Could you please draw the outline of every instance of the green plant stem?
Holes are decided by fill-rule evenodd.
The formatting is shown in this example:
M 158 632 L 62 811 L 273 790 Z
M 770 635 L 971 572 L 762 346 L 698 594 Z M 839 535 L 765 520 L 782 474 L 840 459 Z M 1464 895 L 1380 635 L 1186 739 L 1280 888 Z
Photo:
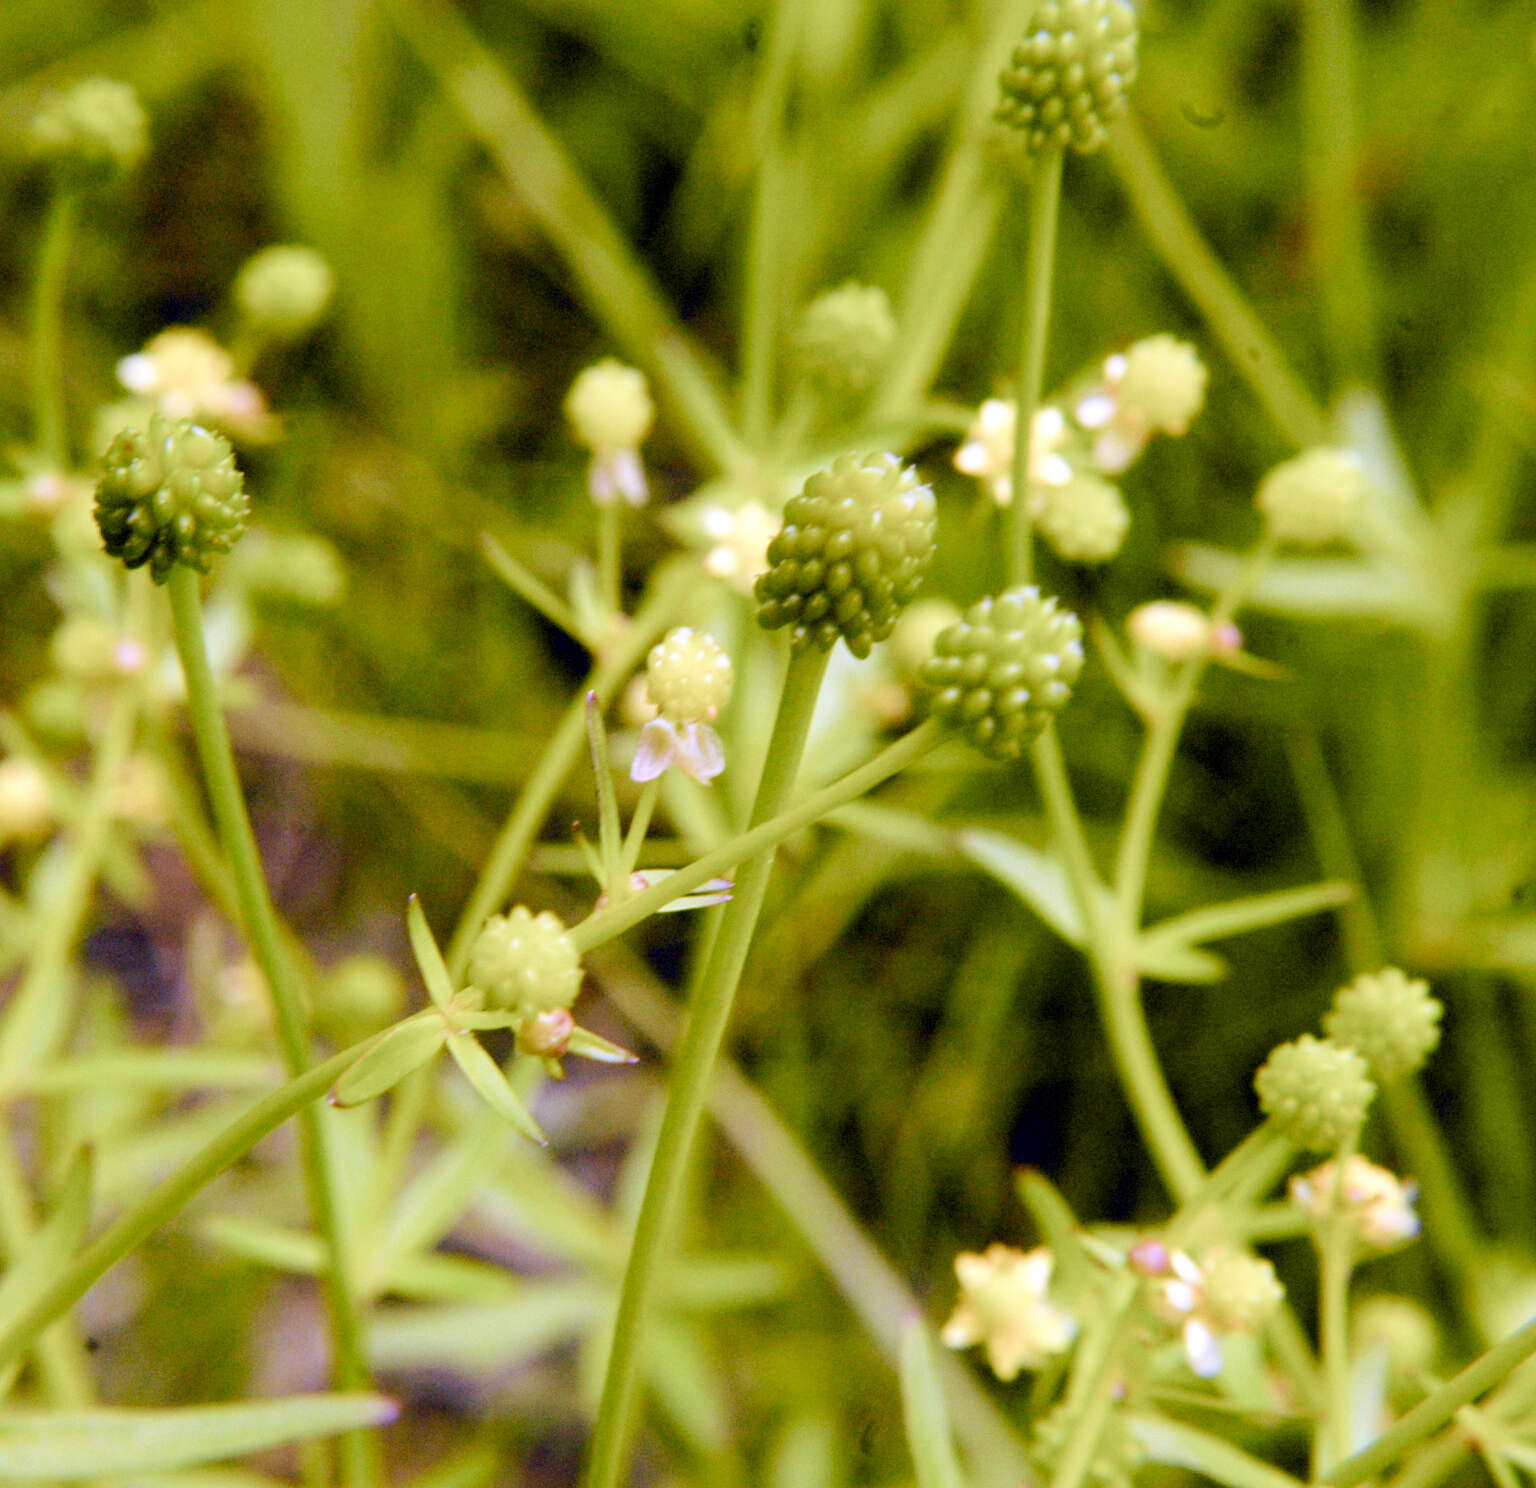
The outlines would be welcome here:
M 701 354 L 674 319 L 661 292 L 580 174 L 497 58 L 450 7 L 426 4 L 424 0 L 385 0 L 384 11 L 437 82 L 471 134 L 485 148 L 538 225 L 565 260 L 585 301 L 625 352 L 654 378 L 691 453 L 712 467 L 739 475 L 750 462 Z
M 1017 369 L 1015 439 L 1012 466 L 1012 499 L 1009 511 L 1009 582 L 1012 586 L 1029 582 L 1032 574 L 1032 526 L 1029 509 L 1032 428 L 1041 397 L 1048 328 L 1064 152 L 1059 146 L 1048 148 L 1036 157 L 1030 182 L 1025 265 L 1026 298 Z
M 748 860 L 731 901 L 723 910 L 690 1006 L 688 1021 L 669 1076 L 668 1097 L 622 1285 L 608 1365 L 585 1478 L 588 1488 L 619 1488 L 629 1455 L 636 1417 L 646 1331 L 657 1282 L 671 1257 L 688 1165 L 741 974 L 764 899 L 776 854 L 770 847 Z M 760 825 L 782 809 L 793 789 L 830 652 L 815 647 L 792 652 L 754 806 L 751 825 Z
M 54 471 L 68 467 L 63 365 L 62 360 L 64 309 L 69 254 L 79 213 L 80 195 L 77 189 L 61 186 L 55 188 L 47 208 L 32 293 L 30 339 L 30 372 L 33 436 L 39 454 Z
M 1134 1307 L 1139 1290 L 1139 1278 L 1128 1274 L 1118 1280 L 1107 1305 L 1101 1336 L 1103 1341 L 1098 1359 L 1094 1361 L 1085 1345 L 1081 1355 L 1084 1367 L 1077 1370 L 1067 1397 L 1077 1413 L 1050 1482 L 1050 1488 L 1078 1488 L 1088 1472 L 1119 1383 L 1121 1350 L 1132 1334 Z
M 1368 1446 L 1342 1461 L 1320 1480 L 1334 1488 L 1350 1488 L 1375 1476 L 1452 1420 L 1457 1411 L 1500 1383 L 1519 1365 L 1536 1353 L 1536 1319 L 1530 1320 L 1422 1400 Z
M 1208 246 L 1134 117 L 1126 116 L 1110 132 L 1109 151 L 1120 178 L 1157 252 L 1206 320 L 1236 370 L 1244 377 L 1279 429 L 1299 448 L 1328 441 L 1330 424 L 1289 365 L 1282 350 Z
M 622 614 L 621 534 L 622 506 L 618 497 L 597 506 L 597 538 L 599 589 L 610 615 Z
M 529 851 L 558 794 L 587 743 L 587 694 L 595 694 L 600 707 L 606 708 L 655 640 L 669 627 L 685 594 L 698 582 L 692 570 L 680 564 L 659 581 L 649 599 L 623 628 L 574 698 L 520 794 L 489 855 L 450 940 L 445 958 L 452 979 L 461 982 L 472 942 L 489 915 L 499 910 L 521 871 Z
M 868 792 L 942 743 L 946 736 L 941 725 L 931 718 L 839 780 L 675 871 L 668 878 L 617 905 L 600 910 L 570 929 L 577 950 L 583 954 L 632 928 L 680 896 L 765 851 Z
M 1318 1241 L 1320 1265 L 1319 1300 L 1319 1337 L 1325 1399 L 1324 1410 L 1316 1432 L 1314 1447 L 1314 1478 L 1325 1476 L 1330 1467 L 1346 1458 L 1350 1450 L 1350 1364 L 1348 1342 L 1348 1296 L 1355 1238 L 1349 1220 L 1341 1206 L 1343 1193 L 1333 1195 L 1333 1209 L 1323 1225 Z M 1347 1153 L 1336 1155 L 1335 1186 L 1342 1190 Z
M 65 1263 L 46 1289 L 0 1335 L 0 1372 L 17 1360 L 44 1328 L 71 1308 L 106 1272 L 142 1245 L 162 1225 L 175 1216 L 200 1191 L 286 1121 L 318 1099 L 373 1040 L 369 1039 L 332 1057 L 255 1104 L 170 1177 L 116 1219 L 100 1237 Z
M 301 985 L 282 935 L 260 861 L 206 649 L 197 572 L 180 563 L 172 569 L 168 584 L 175 641 L 185 677 L 189 715 L 215 822 L 233 880 L 244 927 L 254 957 L 271 992 L 280 1050 L 291 1077 L 301 1077 L 311 1061 Z M 325 1283 L 337 1381 L 344 1391 L 370 1388 L 356 1301 L 352 1263 L 331 1177 L 325 1131 L 317 1111 L 307 1105 L 300 1113 L 301 1146 L 308 1197 L 316 1229 L 328 1251 Z M 382 1467 L 373 1433 L 351 1432 L 343 1439 L 342 1452 L 347 1481 L 355 1486 L 381 1482 Z

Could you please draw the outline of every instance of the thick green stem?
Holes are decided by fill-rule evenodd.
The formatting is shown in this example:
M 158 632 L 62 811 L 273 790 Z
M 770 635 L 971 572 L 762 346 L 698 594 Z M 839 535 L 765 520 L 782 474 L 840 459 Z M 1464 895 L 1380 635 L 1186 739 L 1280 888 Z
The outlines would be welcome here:
M 1350 1414 L 1351 1392 L 1348 1341 L 1348 1292 L 1353 1260 L 1354 1236 L 1349 1217 L 1342 1207 L 1347 1152 L 1338 1153 L 1332 1211 L 1324 1221 L 1318 1239 L 1320 1266 L 1319 1301 L 1319 1329 L 1325 1402 L 1323 1416 L 1317 1427 L 1314 1445 L 1314 1478 L 1326 1476 L 1328 1469 L 1345 1458 L 1350 1450 Z
M 605 1382 L 585 1479 L 589 1488 L 618 1488 L 628 1460 L 637 1410 L 646 1331 L 657 1282 L 672 1252 L 687 1170 L 738 985 L 776 856 L 770 848 L 748 861 L 729 905 L 724 909 L 690 1007 L 687 1025 L 669 1077 L 668 1098 L 622 1286 Z M 793 789 L 829 653 L 813 648 L 792 654 L 754 806 L 752 824 L 759 825 L 782 809 Z
M 64 381 L 62 358 L 64 309 L 69 253 L 79 212 L 79 192 L 68 187 L 57 187 L 48 205 L 32 295 L 30 348 L 30 371 L 33 435 L 38 452 L 54 471 L 68 466 Z
M 371 1039 L 333 1056 L 253 1106 L 174 1174 L 116 1219 L 98 1239 L 67 1262 L 49 1284 L 0 1336 L 0 1373 L 19 1357 L 46 1326 L 64 1314 L 112 1267 L 139 1248 L 158 1228 L 179 1213 L 196 1194 L 299 1111 L 309 1108 L 363 1051 Z
M 461 982 L 472 943 L 489 915 L 499 910 L 514 885 L 535 838 L 587 742 L 587 694 L 595 694 L 599 707 L 606 707 L 656 639 L 671 624 L 684 593 L 698 581 L 687 569 L 678 568 L 656 587 L 652 595 L 620 633 L 572 701 L 518 799 L 493 848 L 449 942 L 446 960 L 452 980 Z
M 179 563 L 172 570 L 168 585 L 175 641 L 185 677 L 189 714 L 216 826 L 231 872 L 245 930 L 254 957 L 271 992 L 280 1049 L 289 1073 L 298 1079 L 310 1065 L 310 1052 L 302 989 L 279 926 L 248 815 L 204 640 L 198 574 Z M 326 1135 L 318 1112 L 307 1105 L 300 1114 L 301 1146 L 308 1195 L 315 1226 L 328 1252 L 325 1279 L 337 1381 L 343 1390 L 367 1389 L 369 1382 L 345 1233 L 338 1211 L 325 1148 Z M 353 1432 L 343 1440 L 343 1456 L 348 1483 L 358 1485 L 380 1482 L 382 1468 L 371 1433 Z
M 1029 190 L 1028 232 L 1025 265 L 1026 299 L 1017 372 L 1015 439 L 1012 467 L 1012 500 L 1009 512 L 1009 584 L 1028 583 L 1032 574 L 1032 526 L 1029 511 L 1031 438 L 1035 415 L 1040 403 L 1048 329 L 1063 159 L 1063 149 L 1053 146 L 1037 156 Z

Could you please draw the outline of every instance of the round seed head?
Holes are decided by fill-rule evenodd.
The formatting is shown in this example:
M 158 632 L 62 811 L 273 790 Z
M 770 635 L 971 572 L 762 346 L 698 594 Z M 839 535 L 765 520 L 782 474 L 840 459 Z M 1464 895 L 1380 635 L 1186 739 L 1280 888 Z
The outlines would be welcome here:
M 1305 547 L 1318 547 L 1353 539 L 1364 498 L 1365 478 L 1359 457 L 1349 450 L 1320 447 L 1306 452 L 1272 469 L 1261 482 L 1255 501 L 1277 541 Z
M 1365 1058 L 1351 1047 L 1305 1034 L 1296 1040 L 1276 1047 L 1256 1075 L 1254 1083 L 1262 1111 L 1300 1148 L 1325 1152 L 1335 1150 L 1357 1133 L 1376 1091 Z
M 644 373 L 613 358 L 606 358 L 583 370 L 573 382 L 563 406 L 578 441 L 595 453 L 637 449 L 650 430 L 654 417 L 654 408 Z
M 1106 125 L 1128 108 L 1127 92 L 1137 73 L 1137 21 L 1130 0 L 1045 0 L 1035 11 L 1027 30 L 1000 77 L 1001 101 L 995 114 L 1000 122 L 1020 132 L 1032 154 L 1057 146 L 1092 152 L 1104 143 Z
M 484 995 L 487 1005 L 514 1013 L 525 1023 L 551 1010 L 568 1009 L 575 1000 L 582 977 L 580 959 L 560 918 L 548 910 L 535 914 L 523 906 L 515 906 L 507 916 L 491 915 L 472 946 L 469 964 L 469 983 Z
M 250 506 L 227 439 L 192 423 L 155 414 L 145 429 L 127 428 L 115 438 L 105 454 L 96 492 L 95 519 L 107 552 L 122 559 L 129 569 L 148 564 L 155 583 L 164 583 L 173 565 L 179 562 L 206 573 L 211 555 L 228 551 L 243 533 Z
M 304 245 L 274 245 L 256 252 L 242 267 L 233 286 L 236 300 L 247 320 L 268 335 L 289 341 L 303 335 L 322 317 L 334 289 L 334 276 L 323 255 Z
M 728 702 L 732 684 L 732 666 L 729 656 L 710 634 L 687 626 L 671 630 L 650 652 L 647 659 L 646 688 L 650 700 L 664 718 L 680 723 L 715 721 Z
M 831 392 L 852 395 L 868 388 L 884 366 L 896 335 L 896 325 L 886 293 L 880 288 L 850 282 L 817 297 L 802 311 L 793 337 L 794 348 L 802 373 L 811 381 Z
M 97 77 L 86 79 L 47 98 L 31 122 L 33 151 L 74 184 L 103 184 L 130 170 L 144 154 L 148 143 L 147 119 L 133 87 L 125 83 Z
M 1207 1256 L 1203 1264 L 1205 1309 L 1217 1329 L 1249 1333 L 1260 1326 L 1274 1311 L 1284 1296 L 1284 1288 L 1268 1260 L 1251 1254 L 1223 1250 Z
M 1131 516 L 1118 487 L 1090 473 L 1074 471 L 1070 479 L 1063 485 L 1041 484 L 1033 488 L 1034 521 L 1053 550 L 1068 563 L 1101 564 L 1112 560 L 1122 547 Z
M 1203 404 L 1208 373 L 1194 346 L 1165 333 L 1140 340 L 1129 347 L 1122 357 L 1114 392 L 1122 405 L 1136 410 L 1149 427 L 1173 435 L 1183 435 Z
M 992 759 L 1013 760 L 1066 702 L 1083 664 L 1081 624 L 1074 615 L 1032 586 L 1021 586 L 975 603 L 961 621 L 939 634 L 934 656 L 921 667 L 920 678 L 929 695 L 929 711 L 961 728 L 975 746 Z
M 1331 1039 L 1358 1051 L 1369 1064 L 1373 1077 L 1386 1084 L 1419 1069 L 1438 1045 L 1443 1005 L 1431 995 L 1428 983 L 1389 966 L 1378 973 L 1360 975 L 1336 994 L 1332 1008 L 1322 1021 Z
M 916 595 L 933 555 L 936 525 L 933 491 L 891 453 L 864 457 L 844 456 L 808 478 L 801 492 L 786 504 L 783 526 L 768 546 L 769 569 L 756 580 L 757 618 L 766 630 L 790 626 L 794 646 L 830 650 L 841 634 L 854 656 L 866 657 L 874 643 L 888 636 L 901 609 Z

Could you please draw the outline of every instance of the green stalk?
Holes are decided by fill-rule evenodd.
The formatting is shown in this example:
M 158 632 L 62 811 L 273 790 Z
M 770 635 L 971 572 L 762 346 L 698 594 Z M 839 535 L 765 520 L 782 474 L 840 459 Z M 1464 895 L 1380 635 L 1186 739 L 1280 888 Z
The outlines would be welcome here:
M 622 512 L 620 500 L 616 497 L 597 506 L 599 591 L 602 595 L 610 615 L 622 614 L 621 530 Z
M 1029 582 L 1032 572 L 1032 526 L 1029 514 L 1031 436 L 1035 415 L 1040 403 L 1048 328 L 1063 161 L 1063 148 L 1054 145 L 1037 156 L 1029 188 L 1028 234 L 1025 259 L 1026 303 L 1018 361 L 1015 436 L 1012 470 L 1012 500 L 1009 512 L 1009 584 L 1016 585 Z
M 493 848 L 449 942 L 446 960 L 452 980 L 461 982 L 471 946 L 486 918 L 501 907 L 522 869 L 535 838 L 587 742 L 587 695 L 595 693 L 599 706 L 605 709 L 656 639 L 670 626 L 682 598 L 698 581 L 690 568 L 678 567 L 663 580 L 603 656 L 572 701 L 518 799 Z
M 1204 317 L 1235 369 L 1244 377 L 1277 426 L 1298 448 L 1327 442 L 1330 425 L 1288 363 L 1283 351 L 1209 248 L 1133 115 L 1124 117 L 1110 133 L 1108 149 L 1124 187 L 1156 251 Z
M 168 583 L 175 641 L 185 677 L 189 714 L 215 822 L 232 877 L 251 951 L 272 994 L 280 1051 L 291 1076 L 297 1079 L 308 1069 L 310 1054 L 302 988 L 281 933 L 260 860 L 207 653 L 202 622 L 198 574 L 184 564 L 174 565 Z M 352 1266 L 330 1176 L 325 1131 L 317 1111 L 306 1105 L 300 1114 L 301 1147 L 308 1197 L 316 1229 L 327 1250 L 325 1281 L 337 1381 L 344 1391 L 370 1388 L 354 1291 Z M 347 1482 L 356 1485 L 380 1483 L 383 1469 L 372 1432 L 349 1432 L 341 1444 Z
M 1334 1195 L 1335 1210 L 1324 1223 L 1318 1246 L 1320 1259 L 1319 1325 L 1325 1404 L 1314 1442 L 1314 1477 L 1325 1476 L 1328 1469 L 1345 1458 L 1350 1451 L 1350 1364 L 1348 1352 L 1348 1291 L 1352 1265 L 1353 1235 L 1347 1218 L 1338 1206 L 1340 1195 Z M 1336 1187 L 1343 1187 L 1345 1153 L 1337 1155 Z
M 56 186 L 47 208 L 32 295 L 30 347 L 30 383 L 34 440 L 38 451 L 53 471 L 67 468 L 65 397 L 62 357 L 64 308 L 69 252 L 79 214 L 80 192 L 67 186 Z
M 141 1246 L 162 1225 L 178 1214 L 197 1193 L 251 1151 L 261 1140 L 320 1097 L 371 1042 L 371 1038 L 330 1058 L 254 1105 L 170 1177 L 115 1220 L 99 1238 L 64 1264 L 48 1287 L 0 1335 L 0 1373 L 22 1355 L 44 1328 L 71 1308 L 106 1272 Z
M 585 1478 L 588 1488 L 617 1488 L 625 1473 L 636 1419 L 645 1336 L 657 1283 L 672 1254 L 687 1170 L 734 999 L 771 874 L 775 853 L 767 848 L 748 862 L 722 915 L 695 992 L 686 1028 L 669 1077 L 668 1097 L 622 1285 L 608 1365 Z M 791 654 L 753 811 L 752 825 L 758 826 L 782 810 L 794 786 L 830 652 L 813 647 Z

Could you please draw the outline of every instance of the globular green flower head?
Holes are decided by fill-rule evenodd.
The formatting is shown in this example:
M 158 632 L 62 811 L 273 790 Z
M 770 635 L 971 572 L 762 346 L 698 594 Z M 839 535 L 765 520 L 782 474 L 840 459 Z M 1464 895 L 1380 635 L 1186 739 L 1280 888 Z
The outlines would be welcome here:
M 769 569 L 756 580 L 757 620 L 767 629 L 790 627 L 794 646 L 830 650 L 841 635 L 855 657 L 867 657 L 874 642 L 887 638 L 902 608 L 917 594 L 934 553 L 936 527 L 933 491 L 894 455 L 883 453 L 864 457 L 844 456 L 808 478 L 801 492 L 786 504 L 783 526 L 768 546 Z
M 1105 125 L 1127 109 L 1127 94 L 1138 68 L 1136 14 L 1130 0 L 1048 0 L 1038 6 L 1000 79 L 1002 98 L 996 113 L 997 120 L 1022 134 L 1031 153 L 1069 146 L 1081 152 L 1096 150 L 1105 142 Z
M 211 555 L 228 551 L 244 532 L 250 504 L 228 440 L 186 420 L 172 420 L 156 414 L 145 429 L 131 428 L 119 433 L 106 452 L 96 490 L 95 516 L 106 550 L 131 568 L 148 565 L 155 583 L 164 583 L 177 562 L 206 573 Z
M 73 185 L 104 184 L 135 167 L 149 145 L 147 119 L 133 87 L 126 83 L 93 76 L 47 98 L 31 122 L 33 151 Z
M 1420 1068 L 1439 1044 L 1443 1005 L 1431 995 L 1427 981 L 1409 977 L 1398 968 L 1388 967 L 1376 973 L 1363 973 L 1337 993 L 1332 1008 L 1323 1021 L 1329 1037 L 1358 1051 L 1367 1061 L 1375 1078 L 1383 1082 L 1391 1082 Z
M 1365 1058 L 1357 1051 L 1332 1040 L 1305 1035 L 1275 1048 L 1253 1081 L 1263 1111 L 1287 1138 L 1303 1149 L 1325 1152 L 1337 1149 L 1357 1134 L 1376 1091 Z
M 519 904 L 506 915 L 491 916 L 472 945 L 469 964 L 469 983 L 483 994 L 489 1007 L 509 1012 L 526 1022 L 552 1010 L 569 1009 L 579 991 L 582 975 L 579 957 L 561 920 L 552 911 L 533 912 Z
M 969 741 L 992 759 L 1014 760 L 1066 702 L 1083 664 L 1082 629 L 1077 617 L 1032 586 L 1019 586 L 973 604 L 961 621 L 939 634 L 934 656 L 921 668 L 920 679 L 929 693 L 930 713 L 961 727 Z

